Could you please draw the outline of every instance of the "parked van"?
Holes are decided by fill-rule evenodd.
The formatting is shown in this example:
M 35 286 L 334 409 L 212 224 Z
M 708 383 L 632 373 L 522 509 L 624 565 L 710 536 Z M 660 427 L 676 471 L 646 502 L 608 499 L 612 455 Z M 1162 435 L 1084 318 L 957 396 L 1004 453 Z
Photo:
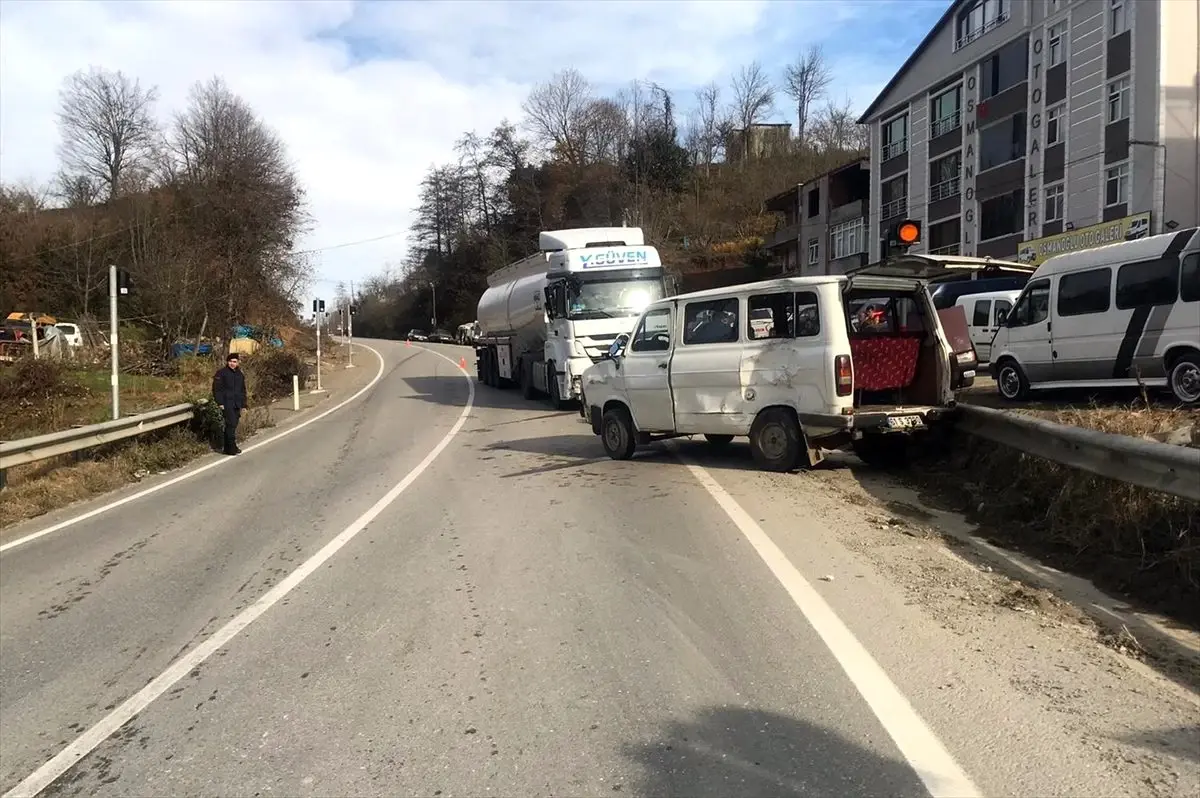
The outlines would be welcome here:
M 1133 386 L 1169 387 L 1180 403 L 1200 403 L 1200 228 L 1190 229 L 1054 256 L 1041 265 L 1027 284 L 993 341 L 991 370 L 1001 395 L 1010 400 L 1024 399 L 1031 390 L 1050 388 L 1091 388 Z
M 964 310 L 972 344 L 977 354 L 980 365 L 990 362 L 990 353 L 993 338 L 1014 303 L 1020 294 L 1020 290 L 1006 290 L 960 296 L 955 304 Z
M 866 463 L 891 464 L 903 458 L 910 438 L 941 422 L 955 406 L 954 373 L 963 367 L 946 337 L 928 290 L 928 278 L 958 269 L 978 270 L 985 265 L 981 259 L 906 255 L 844 275 L 791 277 L 664 298 L 649 305 L 630 334 L 619 335 L 604 358 L 583 372 L 582 413 L 612 459 L 629 459 L 638 444 L 683 435 L 703 434 L 714 445 L 726 445 L 736 436 L 748 436 L 755 461 L 765 470 L 784 471 L 821 462 L 821 450 L 850 446 Z M 1003 261 L 986 264 L 997 272 Z M 971 370 L 976 356 L 969 352 Z
M 1005 291 L 1021 291 L 1035 271 L 1035 267 L 1025 264 L 1018 264 L 1024 268 L 1023 272 L 1015 273 L 1007 269 L 999 276 L 977 276 L 973 279 L 954 275 L 930 285 L 930 291 L 936 307 L 940 310 L 952 307 L 964 296 Z

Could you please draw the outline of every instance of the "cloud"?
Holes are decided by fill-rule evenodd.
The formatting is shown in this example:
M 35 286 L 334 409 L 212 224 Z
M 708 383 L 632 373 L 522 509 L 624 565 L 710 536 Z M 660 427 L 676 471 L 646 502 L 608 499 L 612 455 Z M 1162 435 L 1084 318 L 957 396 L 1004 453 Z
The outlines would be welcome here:
M 861 55 L 863 18 L 877 22 L 889 0 L 852 2 L 729 0 L 530 2 L 352 2 L 341 0 L 222 2 L 5 2 L 0 30 L 0 179 L 47 181 L 55 171 L 55 109 L 62 78 L 92 64 L 121 70 L 159 88 L 162 119 L 181 109 L 191 84 L 219 73 L 283 137 L 308 192 L 317 227 L 300 245 L 311 250 L 407 230 L 426 167 L 452 159 L 454 141 L 466 130 L 488 131 L 504 118 L 516 120 L 530 87 L 566 66 L 574 66 L 606 93 L 636 78 L 654 80 L 676 92 L 685 108 L 694 89 L 712 79 L 723 83 L 737 66 L 758 58 L 775 74 L 807 42 L 824 40 L 836 63 L 846 48 L 856 56 L 852 70 L 839 69 L 834 93 L 851 92 L 861 105 L 907 53 L 881 63 Z M 321 252 L 318 268 L 327 279 L 360 279 L 404 255 L 403 234 L 382 241 Z

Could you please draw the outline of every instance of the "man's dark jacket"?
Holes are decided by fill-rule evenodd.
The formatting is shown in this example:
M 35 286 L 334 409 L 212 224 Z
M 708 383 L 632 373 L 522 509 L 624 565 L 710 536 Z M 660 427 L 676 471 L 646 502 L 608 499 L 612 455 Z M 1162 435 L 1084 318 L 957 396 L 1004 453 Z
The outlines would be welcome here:
M 233 369 L 226 366 L 218 370 L 214 376 L 212 391 L 215 401 L 227 409 L 244 409 L 247 405 L 247 398 L 245 376 L 241 369 Z

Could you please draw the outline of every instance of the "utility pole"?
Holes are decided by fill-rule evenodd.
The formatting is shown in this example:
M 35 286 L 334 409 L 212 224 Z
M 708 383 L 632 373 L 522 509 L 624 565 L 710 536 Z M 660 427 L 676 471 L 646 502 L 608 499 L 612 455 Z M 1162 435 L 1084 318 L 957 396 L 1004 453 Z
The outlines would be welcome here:
M 31 324 L 31 337 L 34 359 L 36 360 L 40 358 L 40 354 L 38 338 L 38 317 L 36 313 L 30 313 L 29 317 Z
M 351 280 L 349 286 L 349 300 L 346 309 L 346 326 L 348 342 L 347 354 L 348 358 L 347 368 L 353 368 L 353 316 L 355 312 L 355 304 L 353 285 Z
M 432 325 L 431 333 L 435 331 L 437 327 L 436 298 L 436 284 L 434 281 L 430 281 L 431 293 L 431 327 Z
M 118 271 L 115 264 L 110 264 L 109 269 L 108 289 L 109 301 L 110 329 L 111 370 L 110 378 L 111 392 L 111 411 L 112 419 L 116 420 L 120 418 L 119 377 L 119 344 L 118 321 Z

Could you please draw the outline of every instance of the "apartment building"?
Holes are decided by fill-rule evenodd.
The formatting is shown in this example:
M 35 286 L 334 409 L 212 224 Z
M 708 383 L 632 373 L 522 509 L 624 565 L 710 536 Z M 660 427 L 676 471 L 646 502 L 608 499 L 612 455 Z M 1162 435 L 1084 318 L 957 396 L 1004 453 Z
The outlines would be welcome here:
M 1200 223 L 1200 43 L 1200 4 L 1194 0 L 956 0 L 858 121 L 871 127 L 870 256 L 879 258 L 888 226 L 903 217 L 924 221 L 923 251 L 1023 259 L 1037 264 L 1050 255 Z
M 839 167 L 809 182 L 799 185 L 766 200 L 766 209 L 783 214 L 781 225 L 765 244 L 782 264 L 785 272 L 807 275 L 844 273 L 847 268 L 864 263 L 868 249 L 867 222 L 871 176 L 869 158 L 860 158 Z

